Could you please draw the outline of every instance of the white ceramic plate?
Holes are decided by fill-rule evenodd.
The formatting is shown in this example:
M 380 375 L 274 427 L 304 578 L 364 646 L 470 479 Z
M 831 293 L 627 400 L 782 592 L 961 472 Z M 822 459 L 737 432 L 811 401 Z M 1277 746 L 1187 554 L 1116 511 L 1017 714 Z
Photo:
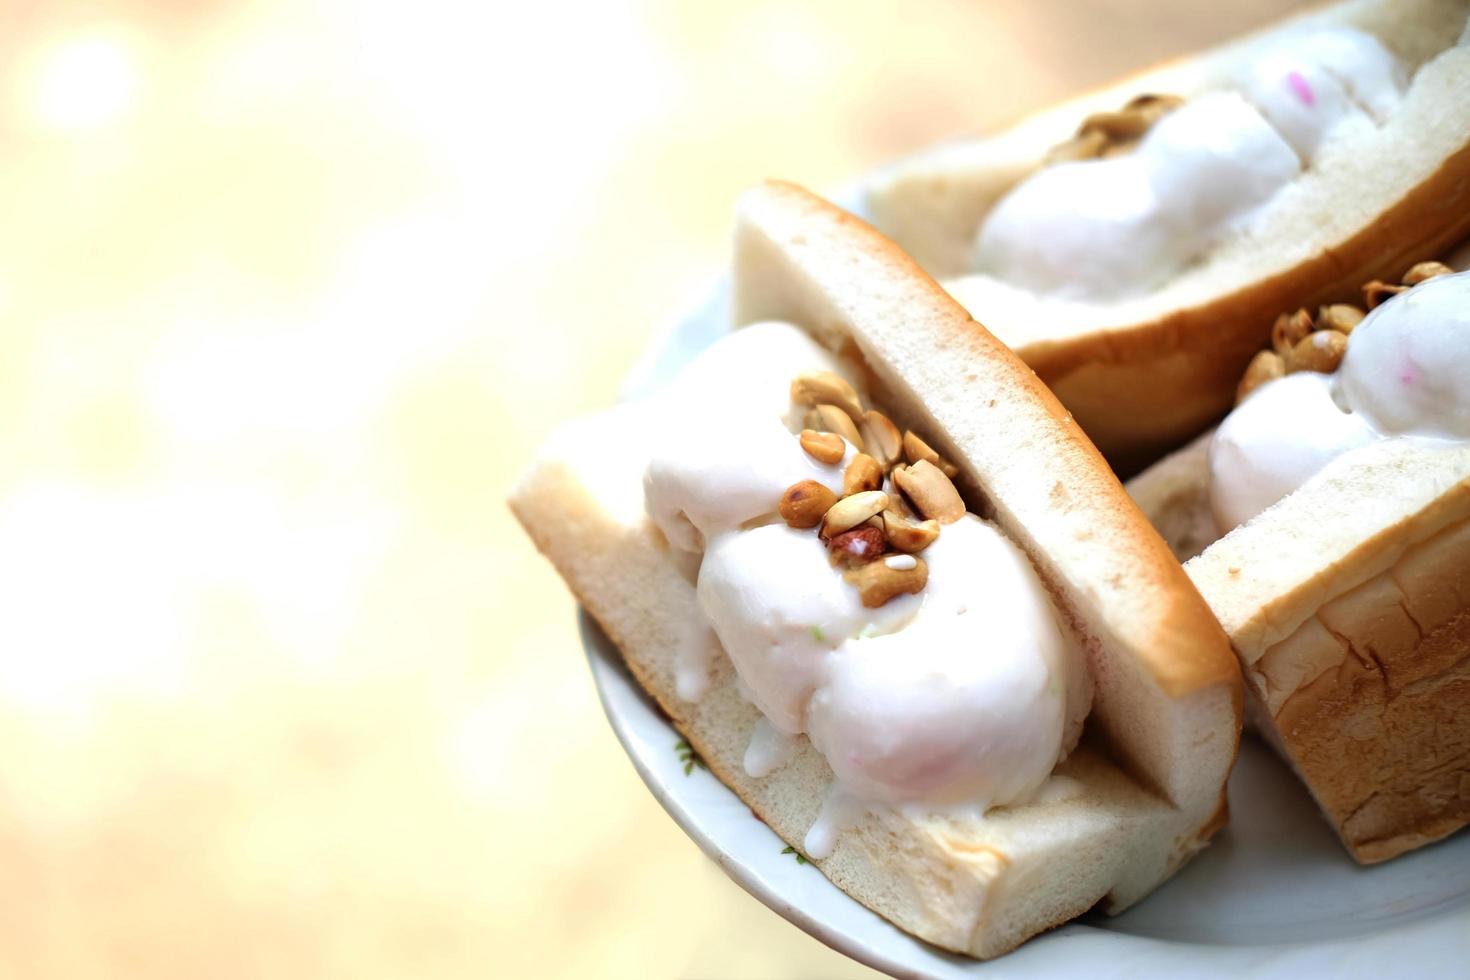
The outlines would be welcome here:
M 1470 976 L 1470 832 L 1382 865 L 1362 869 L 1347 856 L 1303 788 L 1280 760 L 1254 738 L 1246 738 L 1229 787 L 1232 820 L 1208 849 L 1150 897 L 1117 918 L 1092 914 L 1034 939 L 1007 956 L 985 964 L 941 951 L 902 932 L 837 889 L 813 866 L 803 863 L 727 788 L 695 763 L 677 732 L 627 672 L 617 651 L 584 613 L 582 636 L 599 694 L 613 729 L 655 797 L 695 842 L 747 891 L 817 939 L 865 964 L 898 976 L 951 978 L 978 975 L 994 978 L 1087 974 L 1090 978 L 1193 977 L 1433 977 Z M 675 370 L 727 328 L 728 290 L 722 285 L 691 315 L 675 323 L 631 377 L 625 393 L 638 394 L 666 381 Z

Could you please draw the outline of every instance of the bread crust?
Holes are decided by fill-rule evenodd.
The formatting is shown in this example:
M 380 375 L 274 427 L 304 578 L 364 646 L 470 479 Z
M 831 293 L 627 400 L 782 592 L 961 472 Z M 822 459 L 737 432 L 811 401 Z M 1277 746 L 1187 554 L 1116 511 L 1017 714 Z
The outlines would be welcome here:
M 1224 623 L 1244 666 L 1253 723 L 1297 772 L 1354 859 L 1365 864 L 1383 861 L 1453 833 L 1470 823 L 1470 496 L 1470 447 L 1431 448 L 1396 439 L 1340 458 L 1285 500 L 1211 545 L 1184 566 Z M 1130 490 L 1147 510 L 1180 529 L 1208 520 L 1206 456 L 1192 447 L 1162 461 L 1130 482 Z M 1182 502 L 1207 510 L 1193 521 L 1162 509 Z
M 1089 741 L 1111 733 L 1098 725 L 1058 769 L 1080 787 L 1071 797 L 993 810 L 980 822 L 871 813 L 839 838 L 832 856 L 816 863 L 833 882 L 901 927 L 939 946 L 981 957 L 994 956 L 1096 905 L 1119 912 L 1173 873 L 1220 826 L 1225 779 L 1239 744 L 1240 677 L 1221 631 L 1165 547 L 1121 490 L 1100 456 L 1030 370 L 967 316 L 931 279 L 871 228 L 794 185 L 767 182 L 742 198 L 737 229 L 736 302 L 756 298 L 835 345 L 861 350 L 882 391 L 915 417 L 929 410 L 909 386 L 925 380 L 891 368 L 874 347 L 907 342 L 927 361 L 936 360 L 934 325 L 943 328 L 946 359 L 975 379 L 989 378 L 996 397 L 1022 404 L 1008 424 L 1033 426 L 1028 435 L 1011 430 L 1008 470 L 1019 456 L 1045 473 L 1046 491 L 1037 502 L 1011 499 L 1032 490 L 1025 482 L 987 471 L 1001 447 L 997 428 L 983 460 L 970 457 L 971 432 L 963 426 L 925 428 L 943 437 L 937 447 L 961 466 L 971 501 L 981 501 L 1008 530 L 1024 531 L 1028 518 L 1045 525 L 1059 493 L 1091 537 L 1072 534 L 1065 523 L 1033 528 L 1020 543 L 1035 557 L 1051 541 L 1091 556 L 1075 565 L 1055 560 L 1042 570 L 1089 647 L 1115 724 L 1126 721 L 1163 744 L 1139 749 L 1118 741 L 1106 758 Z M 746 776 L 740 759 L 758 712 L 738 696 L 729 660 L 720 657 L 709 692 L 694 703 L 678 699 L 670 650 L 698 609 L 692 588 L 647 517 L 615 513 L 611 501 L 642 480 L 618 461 L 636 453 L 639 437 L 617 418 L 603 417 L 546 449 L 511 499 L 512 510 L 625 656 L 631 670 L 710 766 L 774 831 L 798 849 L 832 778 L 823 758 L 804 741 L 793 762 L 761 780 Z M 591 445 L 600 458 L 582 466 L 575 458 Z M 870 327 L 881 320 L 895 328 L 879 337 Z
M 1120 473 L 1130 474 L 1199 432 L 1229 409 L 1240 373 L 1252 353 L 1262 347 L 1280 310 L 1355 299 L 1361 284 L 1374 278 L 1394 281 L 1410 264 L 1470 235 L 1470 97 L 1464 90 L 1463 65 L 1428 87 L 1444 105 L 1417 106 L 1419 123 L 1446 134 L 1430 152 L 1406 137 L 1397 163 L 1409 183 L 1384 182 L 1364 200 L 1343 200 L 1353 195 L 1351 161 L 1338 160 L 1335 197 L 1298 203 L 1292 233 L 1280 233 L 1275 260 L 1253 268 L 1246 280 L 1228 275 L 1177 296 L 1162 289 L 1159 302 L 1123 304 L 1115 314 L 1100 304 L 1071 328 L 1078 311 L 1039 300 L 1025 308 L 1021 324 L 997 323 L 997 331 L 1058 395 Z M 880 226 L 942 276 L 960 275 L 968 265 L 968 243 L 992 203 L 1039 165 L 1043 155 L 1086 115 L 1144 91 L 1194 91 L 1222 79 L 1233 60 L 1307 18 L 1362 26 L 1382 34 L 1412 62 L 1428 56 L 1426 37 L 1454 40 L 1470 7 L 1461 0 L 1353 0 L 1303 15 L 1210 52 L 1170 62 L 1031 117 L 982 143 L 945 149 L 881 177 L 868 199 Z M 999 301 L 986 290 L 961 287 L 954 287 L 983 321 Z M 1355 214 L 1355 222 L 1340 222 L 1328 207 L 1340 207 Z M 961 203 L 959 186 L 973 198 Z M 963 212 L 951 219 L 945 207 Z

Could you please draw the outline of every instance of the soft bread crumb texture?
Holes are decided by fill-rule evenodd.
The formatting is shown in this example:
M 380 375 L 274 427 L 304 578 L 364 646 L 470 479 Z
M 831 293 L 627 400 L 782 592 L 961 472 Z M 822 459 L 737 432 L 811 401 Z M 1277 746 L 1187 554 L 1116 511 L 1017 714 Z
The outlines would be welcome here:
M 1231 73 L 1277 42 L 1280 31 L 1316 26 L 1356 26 L 1377 36 L 1414 74 L 1403 104 L 1383 125 L 1325 145 L 1311 167 L 1230 237 L 1159 291 L 1117 303 L 1061 303 L 1016 290 L 982 277 L 959 278 L 952 287 L 963 303 L 1034 367 L 1119 470 L 1132 473 L 1227 412 L 1242 368 L 1263 343 L 1279 310 L 1353 300 L 1360 283 L 1376 278 L 1393 281 L 1420 256 L 1438 253 L 1470 233 L 1470 50 L 1462 37 L 1470 4 L 1462 0 L 1357 0 L 1306 14 L 1225 46 L 1163 65 L 1047 111 L 988 139 L 942 148 L 901 165 L 879 179 L 867 202 L 878 225 L 940 278 L 965 276 L 975 232 L 994 203 L 1038 166 L 1048 147 L 1069 137 L 1082 118 L 1148 91 L 1188 96 L 1228 83 Z

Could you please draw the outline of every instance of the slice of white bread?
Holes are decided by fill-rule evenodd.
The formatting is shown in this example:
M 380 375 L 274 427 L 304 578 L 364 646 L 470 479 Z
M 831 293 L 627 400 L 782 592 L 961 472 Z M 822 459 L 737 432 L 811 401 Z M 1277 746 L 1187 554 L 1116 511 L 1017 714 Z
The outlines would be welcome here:
M 1470 232 L 1470 39 L 1465 36 L 1470 0 L 1353 0 L 1310 12 L 1211 51 L 1171 62 L 1031 117 L 991 138 L 947 145 L 902 163 L 875 178 L 866 202 L 876 224 L 941 280 L 970 311 L 1035 369 L 1119 470 L 1130 472 L 1193 435 L 1227 411 L 1244 363 L 1263 345 L 1278 311 L 1356 299 L 1359 285 L 1374 278 L 1391 279 L 1421 255 L 1436 254 Z M 1228 84 L 1231 75 L 1288 32 L 1315 25 L 1354 25 L 1375 35 L 1415 73 L 1404 101 L 1385 124 L 1325 145 L 1307 170 L 1253 214 L 1251 221 L 1161 288 L 1144 296 L 1111 303 L 1060 302 L 1008 287 L 987 277 L 967 276 L 975 234 L 989 209 L 1018 182 L 1039 167 L 1048 149 L 1070 137 L 1084 118 L 1147 92 L 1188 96 Z
M 992 811 L 981 821 L 871 813 L 842 835 L 819 869 L 847 893 L 917 936 L 951 950 L 989 958 L 1098 904 L 1114 912 L 1141 898 L 1199 849 L 1225 820 L 1224 784 L 1238 744 L 1241 705 L 1238 671 L 1221 631 L 1160 539 L 1126 497 L 1094 448 L 1030 371 L 972 320 L 900 251 L 868 226 L 795 186 L 768 182 L 742 198 L 736 227 L 736 320 L 786 319 L 866 361 L 877 403 L 935 436 L 937 448 L 960 466 L 971 509 L 983 509 L 1030 555 L 1088 654 L 1097 685 L 1085 741 L 1057 770 L 1074 781 L 1070 792 Z M 804 739 L 795 760 L 763 779 L 747 777 L 741 761 L 759 713 L 739 696 L 728 659 L 719 657 L 710 691 L 693 704 L 676 696 L 675 661 L 698 616 L 694 592 L 677 559 L 641 511 L 641 406 L 630 405 L 565 429 L 549 443 L 510 501 L 518 518 L 622 652 L 631 670 L 718 776 L 785 840 L 799 848 L 832 782 L 829 768 Z
M 1199 437 L 1150 466 L 1127 481 L 1125 488 L 1182 563 L 1201 553 L 1220 536 L 1208 501 L 1208 450 L 1215 431 L 1212 427 Z
M 1362 863 L 1379 862 L 1438 839 L 1470 823 L 1470 447 L 1397 439 L 1376 443 L 1339 458 L 1282 501 L 1208 546 L 1184 566 L 1225 627 L 1244 669 L 1252 722 L 1296 769 L 1351 854 Z M 1130 480 L 1129 490 L 1182 554 L 1194 550 L 1198 527 L 1210 526 L 1207 465 L 1203 439 Z

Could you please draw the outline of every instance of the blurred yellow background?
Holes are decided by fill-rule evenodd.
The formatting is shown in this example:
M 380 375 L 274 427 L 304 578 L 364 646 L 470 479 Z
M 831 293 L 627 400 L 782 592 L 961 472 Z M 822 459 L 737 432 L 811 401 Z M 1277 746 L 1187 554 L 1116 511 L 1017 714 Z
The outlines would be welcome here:
M 701 293 L 723 264 L 728 207 L 740 187 L 769 174 L 827 189 L 935 138 L 985 127 L 1126 70 L 1265 22 L 1286 4 L 1249 0 L 1197 10 L 1163 0 L 1029 3 L 676 2 L 503 4 L 135 0 L 83 5 L 8 2 L 0 11 L 0 606 L 0 975 L 32 977 L 495 976 L 787 977 L 871 975 L 788 925 L 726 880 L 648 796 L 603 720 L 578 641 L 573 603 L 509 518 L 502 499 L 536 444 L 558 420 L 605 405 L 657 330 Z

